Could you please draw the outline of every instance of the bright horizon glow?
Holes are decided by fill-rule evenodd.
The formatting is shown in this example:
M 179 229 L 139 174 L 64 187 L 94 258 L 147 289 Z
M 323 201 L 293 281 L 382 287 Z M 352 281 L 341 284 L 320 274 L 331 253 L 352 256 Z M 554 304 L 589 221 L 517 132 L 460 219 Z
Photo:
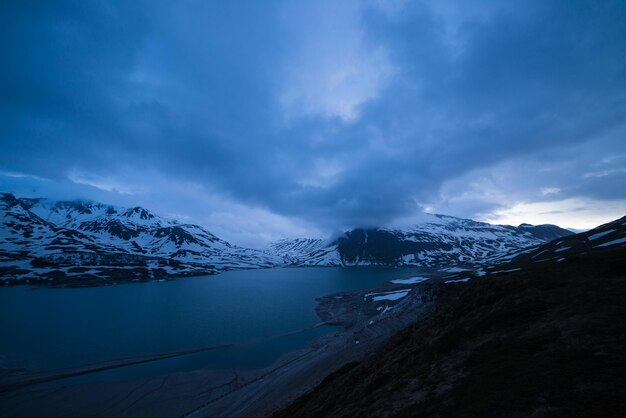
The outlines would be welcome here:
M 518 225 L 522 223 L 527 223 L 535 225 L 542 224 L 554 224 L 567 229 L 588 230 L 625 216 L 626 200 L 607 203 L 581 199 L 568 199 L 563 201 L 551 202 L 519 203 L 508 209 L 500 210 L 480 218 L 486 222 L 500 224 Z

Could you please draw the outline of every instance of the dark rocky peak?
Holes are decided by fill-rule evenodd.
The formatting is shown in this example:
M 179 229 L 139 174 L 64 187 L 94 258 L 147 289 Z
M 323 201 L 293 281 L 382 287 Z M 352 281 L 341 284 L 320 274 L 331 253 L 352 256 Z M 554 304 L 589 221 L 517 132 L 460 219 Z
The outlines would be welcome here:
M 93 214 L 93 209 L 94 203 L 90 201 L 78 200 L 72 201 L 58 201 L 52 206 L 51 210 L 58 213 L 62 211 L 68 211 L 68 219 L 70 213 L 75 212 L 82 215 L 85 214 Z
M 5 204 L 7 208 L 18 206 L 22 207 L 24 210 L 28 210 L 42 199 L 35 199 L 17 198 L 14 194 L 10 193 L 0 193 L 0 200 Z
M 1 201 L 8 207 L 12 207 L 17 205 L 20 204 L 20 200 L 16 198 L 13 194 L 9 193 L 0 193 L 0 201 Z
M 97 233 L 108 233 L 113 236 L 126 240 L 138 237 L 141 232 L 139 229 L 133 228 L 126 225 L 117 219 L 105 219 L 101 218 L 96 220 L 83 222 L 80 225 L 80 229 L 86 231 Z
M 547 241 L 575 234 L 573 232 L 566 229 L 561 228 L 555 225 L 550 224 L 536 225 L 532 225 L 524 223 L 518 226 L 517 229 L 521 232 L 526 232 L 537 238 Z
M 169 227 L 159 228 L 153 233 L 156 238 L 167 238 L 179 246 L 185 243 L 195 243 L 201 245 L 203 244 L 193 235 L 184 229 L 178 226 Z
M 123 216 L 129 218 L 137 217 L 140 219 L 144 220 L 153 219 L 155 216 L 147 210 L 141 207 L 134 207 L 125 211 L 122 215 Z

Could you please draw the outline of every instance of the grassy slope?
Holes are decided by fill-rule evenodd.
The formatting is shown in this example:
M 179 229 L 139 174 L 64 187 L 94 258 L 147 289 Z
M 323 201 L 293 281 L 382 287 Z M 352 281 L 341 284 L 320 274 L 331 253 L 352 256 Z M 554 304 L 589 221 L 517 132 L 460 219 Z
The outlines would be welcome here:
M 617 247 L 563 262 L 532 266 L 525 271 L 458 284 L 441 285 L 439 310 L 398 334 L 380 351 L 362 363 L 348 365 L 331 375 L 311 393 L 302 397 L 276 416 L 303 417 L 340 416 L 509 417 L 603 416 L 609 418 L 626 412 L 626 251 Z

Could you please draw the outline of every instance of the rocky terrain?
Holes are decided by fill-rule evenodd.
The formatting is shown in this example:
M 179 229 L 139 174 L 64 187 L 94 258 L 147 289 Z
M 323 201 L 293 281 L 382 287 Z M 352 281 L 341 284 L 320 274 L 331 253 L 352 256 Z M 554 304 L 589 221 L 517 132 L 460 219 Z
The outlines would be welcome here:
M 327 377 L 323 383 L 274 416 L 289 417 L 409 416 L 414 417 L 579 417 L 619 417 L 626 408 L 625 348 L 626 316 L 626 217 L 587 232 L 553 241 L 477 275 L 465 271 L 437 281 L 429 280 L 416 285 L 429 291 L 436 302 L 436 308 L 393 337 L 387 344 L 364 360 L 348 363 Z

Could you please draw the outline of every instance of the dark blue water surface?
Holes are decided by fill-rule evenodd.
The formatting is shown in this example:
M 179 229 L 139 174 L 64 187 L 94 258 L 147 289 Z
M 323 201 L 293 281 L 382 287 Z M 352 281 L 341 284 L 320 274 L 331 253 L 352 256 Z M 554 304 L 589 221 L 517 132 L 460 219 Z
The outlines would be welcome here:
M 412 276 L 416 270 L 377 268 L 288 268 L 229 272 L 218 275 L 190 278 L 167 282 L 153 282 L 88 288 L 0 287 L 0 355 L 5 366 L 42 370 L 64 368 L 118 358 L 140 356 L 233 342 L 244 342 L 308 327 L 320 322 L 314 311 L 316 297 L 340 291 L 374 287 L 387 280 Z M 135 378 L 177 371 L 186 371 L 206 367 L 247 368 L 267 366 L 287 351 L 305 347 L 313 338 L 340 329 L 336 327 L 323 326 L 303 333 L 225 348 L 98 373 L 97 378 Z

